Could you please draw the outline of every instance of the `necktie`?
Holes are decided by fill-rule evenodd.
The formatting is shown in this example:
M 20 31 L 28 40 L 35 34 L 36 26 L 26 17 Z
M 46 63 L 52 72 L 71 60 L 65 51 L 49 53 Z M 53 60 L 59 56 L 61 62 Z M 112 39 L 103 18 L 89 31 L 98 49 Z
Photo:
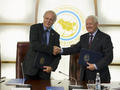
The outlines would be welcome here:
M 89 49 L 91 47 L 92 43 L 93 35 L 92 34 L 88 37 L 90 38 L 89 43 Z
M 43 34 L 43 43 L 47 45 L 47 34 L 48 30 L 45 30 Z

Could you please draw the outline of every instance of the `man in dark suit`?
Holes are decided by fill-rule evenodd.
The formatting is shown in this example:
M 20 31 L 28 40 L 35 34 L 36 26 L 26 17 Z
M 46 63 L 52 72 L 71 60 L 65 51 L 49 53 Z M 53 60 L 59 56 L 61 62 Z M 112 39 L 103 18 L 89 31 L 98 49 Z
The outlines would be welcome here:
M 98 22 L 96 17 L 92 15 L 90 17 L 89 15 L 87 19 L 86 20 L 86 28 L 88 32 L 88 33 L 81 35 L 80 40 L 78 43 L 71 47 L 61 49 L 57 47 L 54 48 L 55 53 L 58 54 L 60 52 L 62 53 L 60 54 L 66 55 L 75 53 L 79 53 L 82 48 L 88 49 L 93 51 L 98 52 L 103 54 L 103 58 L 98 61 L 98 62 L 93 64 L 89 63 L 87 63 L 88 65 L 87 67 L 80 65 L 80 81 L 82 81 L 95 80 L 96 76 L 96 73 L 99 72 L 100 74 L 101 82 L 110 82 L 110 78 L 111 79 L 109 70 L 108 65 L 112 62 L 113 58 L 113 47 L 110 36 L 102 32 L 98 29 Z M 92 42 L 90 46 L 89 47 L 89 43 L 91 42 L 91 37 L 90 37 L 92 34 Z
M 60 55 L 54 55 L 53 50 L 54 45 L 59 47 L 59 39 L 60 37 L 58 33 L 54 30 L 53 29 L 51 26 L 53 25 L 56 20 L 56 14 L 52 11 L 50 10 L 45 12 L 44 17 L 43 23 L 35 24 L 31 26 L 30 31 L 30 46 L 27 54 L 23 62 L 23 67 L 24 75 L 26 79 L 50 79 L 51 71 L 55 71 L 59 63 L 59 61 L 61 57 Z M 45 55 L 44 59 L 45 58 L 47 58 L 46 62 L 47 60 L 48 62 L 50 57 L 51 58 L 52 56 L 52 61 L 50 62 L 46 65 L 41 68 L 36 67 L 35 61 L 36 57 L 39 57 L 36 55 L 40 55 L 40 54 Z M 46 38 L 45 40 L 45 36 L 46 34 Z M 49 56 L 49 58 L 48 58 L 47 57 Z M 41 53 L 39 54 L 37 53 Z M 43 62 L 42 60 L 41 62 Z

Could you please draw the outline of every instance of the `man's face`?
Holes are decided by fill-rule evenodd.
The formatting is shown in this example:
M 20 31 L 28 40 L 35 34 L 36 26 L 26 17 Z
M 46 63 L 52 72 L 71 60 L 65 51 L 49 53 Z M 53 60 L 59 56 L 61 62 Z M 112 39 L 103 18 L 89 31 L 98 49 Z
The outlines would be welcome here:
M 88 18 L 86 21 L 86 28 L 89 33 L 94 33 L 96 31 L 98 24 L 99 23 L 95 22 L 93 18 Z
M 50 12 L 46 13 L 46 15 L 44 17 L 43 23 L 46 28 L 48 29 L 53 25 L 54 21 L 54 14 Z

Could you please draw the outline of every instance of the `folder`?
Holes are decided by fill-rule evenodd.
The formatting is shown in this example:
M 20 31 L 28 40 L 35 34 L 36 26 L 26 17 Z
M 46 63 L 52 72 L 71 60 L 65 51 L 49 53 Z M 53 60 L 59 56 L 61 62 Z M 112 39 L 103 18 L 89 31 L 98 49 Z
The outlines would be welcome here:
M 24 84 L 24 83 L 26 79 L 18 78 L 20 79 L 11 79 L 6 82 L 6 85 L 17 85 Z
M 37 52 L 34 62 L 33 66 L 36 68 L 44 69 L 43 68 L 43 66 L 47 66 L 51 64 L 54 59 L 54 56 L 52 55 L 46 54 L 48 53 Z
M 85 62 L 88 62 L 92 64 L 94 64 L 100 60 L 103 56 L 100 52 L 98 52 L 87 49 L 82 48 L 80 51 L 79 64 L 86 66 L 87 66 L 87 63 Z
M 14 86 L 16 86 L 16 88 L 27 88 L 24 90 L 32 90 L 32 85 L 30 84 L 25 84 L 26 79 L 24 78 L 19 78 L 17 79 L 11 79 L 6 82 L 5 85 Z M 24 89 L 19 89 L 22 90 Z M 27 89 L 28 88 L 30 89 Z

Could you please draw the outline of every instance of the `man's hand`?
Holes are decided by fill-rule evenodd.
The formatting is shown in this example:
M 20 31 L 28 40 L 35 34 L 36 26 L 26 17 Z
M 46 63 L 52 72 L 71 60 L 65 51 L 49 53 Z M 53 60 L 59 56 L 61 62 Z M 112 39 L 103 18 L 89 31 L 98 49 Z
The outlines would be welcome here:
M 61 52 L 61 48 L 60 48 L 57 46 L 53 46 L 53 55 L 56 55 L 60 53 Z
M 94 64 L 91 64 L 87 62 L 88 65 L 87 68 L 88 69 L 92 71 L 96 69 L 95 68 Z
M 52 67 L 48 66 L 44 66 L 43 69 L 44 67 L 43 71 L 49 73 L 52 71 Z

